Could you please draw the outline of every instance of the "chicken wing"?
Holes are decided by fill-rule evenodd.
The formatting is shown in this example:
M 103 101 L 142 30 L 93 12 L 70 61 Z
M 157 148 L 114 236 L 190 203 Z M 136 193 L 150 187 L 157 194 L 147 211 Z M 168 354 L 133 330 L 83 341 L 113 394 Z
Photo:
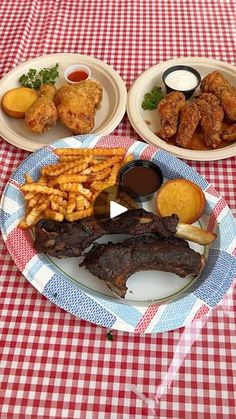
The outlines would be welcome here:
M 225 141 L 229 142 L 234 141 L 236 141 L 236 123 L 235 123 L 231 125 L 228 129 L 224 130 L 221 136 L 221 138 Z
M 32 132 L 37 133 L 43 133 L 56 124 L 58 118 L 58 114 L 57 109 L 54 102 L 54 98 L 56 93 L 56 88 L 51 85 L 42 85 L 39 92 L 39 97 L 25 114 L 25 122 L 27 126 Z
M 221 105 L 225 113 L 226 118 L 230 121 L 232 122 L 236 122 L 236 90 L 234 87 L 224 88 L 218 87 L 220 88 L 215 89 L 215 93 L 214 94 L 219 98 L 220 102 Z
M 200 121 L 204 134 L 205 143 L 209 147 L 216 148 L 218 144 L 220 144 L 221 140 L 220 133 L 221 133 L 222 123 L 224 117 L 224 113 L 222 108 L 220 105 L 218 100 L 216 96 L 210 93 L 201 94 L 196 102 L 201 115 L 201 119 Z
M 229 81 L 227 80 L 221 72 L 215 71 L 208 75 L 202 80 L 200 88 L 202 92 L 213 93 L 220 101 L 220 103 L 225 113 L 226 118 L 234 123 L 236 120 L 236 88 L 230 85 Z
M 228 81 L 221 72 L 217 71 L 214 71 L 203 78 L 201 83 L 200 88 L 203 93 L 214 93 L 215 89 L 219 87 L 224 88 L 228 88 L 230 87 L 230 83 Z
M 176 144 L 179 146 L 186 148 L 188 147 L 199 122 L 201 117 L 198 107 L 195 103 L 186 103 L 183 107 L 180 112 L 180 120 L 177 133 L 176 140 Z
M 166 95 L 165 98 L 160 101 L 158 105 L 158 109 L 160 117 L 160 136 L 164 139 L 168 139 L 172 137 L 176 134 L 178 126 L 178 120 L 179 114 L 181 110 L 185 104 L 185 97 L 183 93 L 175 91 L 177 92 L 172 92 Z
M 66 85 L 61 87 L 57 92 L 55 100 L 57 106 L 59 117 L 62 123 L 75 134 L 84 134 L 90 132 L 94 126 L 96 108 L 101 101 L 103 89 L 99 82 L 92 80 L 86 80 L 74 85 Z

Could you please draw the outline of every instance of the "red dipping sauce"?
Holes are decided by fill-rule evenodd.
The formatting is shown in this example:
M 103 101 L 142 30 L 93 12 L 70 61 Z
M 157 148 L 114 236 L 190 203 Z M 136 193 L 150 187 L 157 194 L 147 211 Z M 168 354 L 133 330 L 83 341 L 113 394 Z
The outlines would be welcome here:
M 77 70 L 67 75 L 67 79 L 70 81 L 75 82 L 79 82 L 87 79 L 88 77 L 88 73 L 84 72 L 86 71 L 81 70 Z

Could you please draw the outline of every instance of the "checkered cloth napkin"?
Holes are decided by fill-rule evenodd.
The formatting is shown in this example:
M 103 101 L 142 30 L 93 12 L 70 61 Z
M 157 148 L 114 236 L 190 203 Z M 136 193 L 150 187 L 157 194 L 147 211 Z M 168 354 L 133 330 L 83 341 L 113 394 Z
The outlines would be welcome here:
M 113 340 L 107 339 L 107 330 L 79 319 L 63 311 L 37 292 L 23 277 L 11 259 L 5 246 L 1 240 L 0 327 L 0 418 L 81 418 L 85 419 L 132 418 L 231 418 L 235 418 L 235 346 L 236 302 L 235 287 L 231 287 L 219 305 L 204 317 L 180 329 L 159 334 L 146 335 L 112 331 Z M 183 56 L 203 56 L 235 64 L 236 5 L 234 0 L 123 0 L 117 1 L 101 0 L 1 0 L 0 5 L 0 77 L 18 64 L 39 55 L 60 52 L 73 52 L 94 56 L 111 64 L 124 80 L 128 89 L 132 82 L 141 72 L 160 61 Z M 214 162 L 187 162 L 217 188 L 235 215 L 236 207 L 235 172 L 236 168 L 234 157 Z M 1 191 L 12 172 L 29 153 L 14 147 L 2 140 L 0 156 Z M 113 134 L 138 138 L 125 116 Z

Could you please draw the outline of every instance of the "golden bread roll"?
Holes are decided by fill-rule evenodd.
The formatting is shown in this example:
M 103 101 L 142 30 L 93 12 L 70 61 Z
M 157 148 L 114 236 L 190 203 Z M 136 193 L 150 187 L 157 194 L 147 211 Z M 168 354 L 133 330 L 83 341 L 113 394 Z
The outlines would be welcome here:
M 12 89 L 5 93 L 3 97 L 1 102 L 1 106 L 5 113 L 10 116 L 16 118 L 25 118 L 25 112 L 29 110 L 33 103 L 38 99 L 38 95 L 37 91 L 30 88 L 24 87 L 21 87 Z
M 186 223 L 191 224 L 198 220 L 202 214 L 204 210 L 206 201 L 204 194 L 200 187 L 194 183 L 188 180 L 180 178 L 167 181 L 158 191 L 156 197 L 156 205 L 157 213 L 161 216 L 166 216 L 174 214 L 178 215 L 179 219 L 181 223 Z

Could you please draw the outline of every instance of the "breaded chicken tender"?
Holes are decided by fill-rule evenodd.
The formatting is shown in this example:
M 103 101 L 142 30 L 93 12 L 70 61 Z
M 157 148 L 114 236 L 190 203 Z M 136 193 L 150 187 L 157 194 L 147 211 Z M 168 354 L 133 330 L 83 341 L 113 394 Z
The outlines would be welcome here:
M 55 102 L 58 110 L 58 114 L 61 122 L 75 134 L 84 134 L 90 132 L 94 126 L 96 108 L 102 99 L 103 90 L 101 84 L 97 81 L 89 79 L 73 85 L 69 84 L 61 87 L 57 92 Z
M 176 134 L 178 126 L 178 120 L 179 114 L 181 110 L 185 104 L 185 97 L 183 93 L 175 91 L 170 93 L 165 96 L 165 98 L 160 101 L 158 105 L 158 109 L 160 117 L 160 126 L 161 124 L 160 132 L 160 136 L 164 139 L 168 139 L 172 137 Z
M 25 122 L 27 126 L 32 132 L 37 133 L 42 133 L 46 131 L 55 125 L 58 119 L 58 114 L 57 109 L 55 105 L 54 100 L 56 92 L 56 88 L 51 85 L 42 85 L 39 91 L 39 97 L 25 114 Z
M 222 108 L 219 103 L 219 101 L 216 96 L 211 93 L 202 93 L 199 97 L 196 103 L 200 112 L 201 116 L 201 121 L 200 121 L 202 129 L 203 129 L 205 142 L 208 147 L 216 148 L 220 144 L 221 140 L 220 136 L 222 127 L 222 122 L 224 117 L 224 113 Z
M 180 112 L 180 118 L 176 139 L 176 144 L 179 146 L 186 148 L 190 145 L 191 141 L 191 140 L 199 122 L 201 117 L 198 107 L 195 103 L 186 103 L 183 107 Z

